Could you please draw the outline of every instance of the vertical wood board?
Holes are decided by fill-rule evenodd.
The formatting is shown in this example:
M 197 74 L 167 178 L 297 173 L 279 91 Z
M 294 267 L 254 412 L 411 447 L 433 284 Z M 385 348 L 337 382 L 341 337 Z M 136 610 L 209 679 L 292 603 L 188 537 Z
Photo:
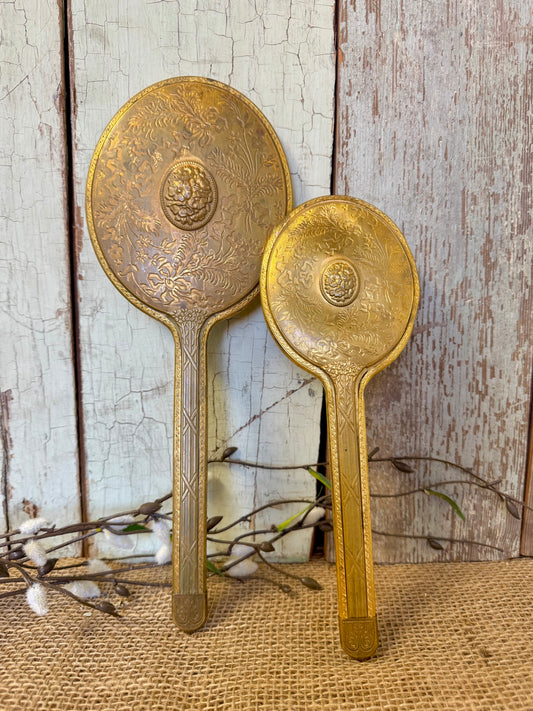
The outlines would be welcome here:
M 367 200 L 386 212 L 402 229 L 414 253 L 421 280 L 422 299 L 411 342 L 398 360 L 370 384 L 367 395 L 368 447 L 380 446 L 382 455 L 434 455 L 471 467 L 514 497 L 521 498 L 524 484 L 533 350 L 531 272 L 533 245 L 531 222 L 533 29 L 531 1 L 487 3 L 446 1 L 389 4 L 369 1 L 342 4 L 340 15 L 340 47 L 336 189 Z M 458 501 L 467 519 L 464 525 L 444 500 L 422 493 L 394 499 L 373 500 L 373 525 L 378 530 L 474 540 L 498 547 L 501 551 L 470 544 L 444 544 L 445 552 L 433 551 L 425 541 L 374 536 L 375 558 L 384 561 L 417 561 L 447 559 L 473 559 L 517 555 L 519 547 L 520 524 L 493 493 L 465 485 L 450 485 L 439 489 Z M 374 493 L 399 492 L 446 479 L 469 479 L 467 475 L 442 466 L 417 463 L 415 475 L 405 475 L 387 466 L 370 465 L 371 482 Z
M 0 328 L 2 335 L 0 346 L 0 376 L 2 443 L 2 490 L 4 522 L 11 530 L 29 516 L 40 515 L 59 525 L 79 519 L 76 412 L 73 379 L 69 261 L 66 207 L 64 108 L 62 93 L 62 56 L 60 11 L 57 2 L 22 0 L 15 3 L 0 3 L 0 24 L 2 31 L 0 46 L 0 168 L 2 189 L 0 193 L 1 246 L 0 259 Z
M 125 4 L 71 2 L 74 94 L 75 179 L 76 185 L 82 373 L 88 509 L 91 516 L 119 510 L 166 493 L 171 486 L 173 344 L 169 332 L 125 301 L 107 280 L 95 258 L 86 231 L 83 210 L 86 175 L 92 152 L 109 119 L 132 95 L 156 81 L 179 75 L 207 76 L 230 84 L 256 103 L 275 128 L 289 159 L 297 203 L 330 190 L 334 96 L 333 2 L 258 2 L 215 0 L 154 3 L 137 0 Z M 291 364 L 280 352 L 268 334 L 258 302 L 246 313 L 216 326 L 210 336 L 208 386 L 210 455 L 220 454 L 227 445 L 239 446 L 239 458 L 265 463 L 290 464 L 313 461 L 318 451 L 321 391 L 317 384 Z M 314 494 L 314 481 L 304 470 L 283 474 L 222 464 L 210 467 L 208 505 L 209 515 L 221 514 L 229 521 L 274 497 Z M 286 559 L 306 558 L 309 538 L 286 546 L 281 553 Z M 138 550 L 149 550 L 150 543 L 140 540 Z M 98 551 L 109 553 L 102 543 Z

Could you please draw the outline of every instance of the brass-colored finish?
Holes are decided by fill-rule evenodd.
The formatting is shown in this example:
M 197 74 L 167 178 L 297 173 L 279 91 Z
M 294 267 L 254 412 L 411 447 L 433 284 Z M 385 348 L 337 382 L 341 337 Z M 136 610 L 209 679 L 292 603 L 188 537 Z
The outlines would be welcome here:
M 195 77 L 181 77 L 154 84 L 131 99 L 109 123 L 96 148 L 89 171 L 86 196 L 86 209 L 91 240 L 101 265 L 117 289 L 134 305 L 170 328 L 175 340 L 174 447 L 173 611 L 176 624 L 187 632 L 201 627 L 206 617 L 206 340 L 213 323 L 237 313 L 256 296 L 261 257 L 268 234 L 292 206 L 290 175 L 283 150 L 270 124 L 252 102 L 223 83 Z
M 374 588 L 364 402 L 364 388 L 372 376 L 393 361 L 405 346 L 412 330 L 419 298 L 419 284 L 415 264 L 404 237 L 392 221 L 376 208 L 360 200 L 341 195 L 314 199 L 295 209 L 274 231 L 267 245 L 261 268 L 261 292 L 263 308 L 269 328 L 283 350 L 295 363 L 318 377 L 324 386 L 326 396 L 336 553 L 341 644 L 348 654 L 360 660 L 375 653 L 378 643 Z

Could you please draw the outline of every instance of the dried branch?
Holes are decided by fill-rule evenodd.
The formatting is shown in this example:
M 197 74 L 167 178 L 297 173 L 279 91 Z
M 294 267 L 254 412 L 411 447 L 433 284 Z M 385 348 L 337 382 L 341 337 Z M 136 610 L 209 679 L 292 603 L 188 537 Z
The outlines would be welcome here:
M 127 597 L 131 592 L 124 586 L 164 588 L 172 586 L 166 581 L 139 580 L 124 574 L 169 564 L 171 513 L 161 513 L 162 504 L 173 496 L 170 492 L 164 496 L 142 504 L 136 508 L 101 517 L 95 520 L 57 527 L 38 520 L 34 523 L 0 534 L 0 586 L 17 587 L 0 593 L 0 599 L 30 594 L 32 589 L 54 591 L 86 607 L 119 618 L 117 610 L 109 600 L 101 599 L 93 602 L 76 594 L 64 586 L 73 583 L 110 585 L 116 594 Z M 248 561 L 247 574 L 258 567 L 248 560 L 256 556 L 269 568 L 310 588 L 319 589 L 319 584 L 311 578 L 303 578 L 273 564 L 264 554 L 274 551 L 276 542 L 298 530 L 317 528 L 331 531 L 331 522 L 323 518 L 324 510 L 332 508 L 330 493 L 313 499 L 309 498 L 278 499 L 258 507 L 226 524 L 220 516 L 211 517 L 207 523 L 208 541 L 225 548 L 224 552 L 210 553 L 207 558 L 210 575 L 239 576 L 243 561 Z M 166 557 L 160 561 L 140 564 L 122 564 L 100 570 L 81 571 L 87 562 L 66 563 L 58 566 L 56 558 L 49 558 L 50 554 L 72 544 L 100 534 L 119 540 L 123 537 L 148 533 L 158 536 Z M 426 456 L 375 457 L 380 448 L 373 448 L 368 458 L 370 463 L 387 462 L 405 474 L 415 473 L 407 462 L 424 461 L 444 464 L 467 474 L 469 478 L 444 480 L 398 492 L 371 494 L 375 498 L 395 498 L 422 493 L 432 493 L 444 498 L 462 515 L 455 502 L 446 495 L 431 489 L 451 485 L 458 485 L 490 490 L 504 501 L 510 514 L 518 518 L 518 507 L 531 508 L 524 503 L 499 490 L 500 480 L 489 481 L 466 467 L 442 458 Z M 266 510 L 287 505 L 300 503 L 305 508 L 279 525 L 240 532 L 232 538 L 220 536 L 242 523 L 250 522 L 256 515 Z M 472 545 L 503 552 L 503 548 L 480 541 L 439 536 L 373 530 L 374 535 L 420 540 L 424 540 L 433 548 L 443 550 L 441 543 Z M 313 469 L 328 462 L 286 466 L 262 464 L 230 458 L 238 449 L 228 446 L 219 459 L 210 459 L 209 464 L 217 462 L 271 470 Z M 74 537 L 46 548 L 42 544 L 45 540 L 70 535 Z M 289 585 L 266 579 L 284 592 L 292 590 Z M 313 510 L 319 517 L 309 518 Z M 264 579 L 252 573 L 253 579 Z M 134 555 L 119 560 L 130 560 Z

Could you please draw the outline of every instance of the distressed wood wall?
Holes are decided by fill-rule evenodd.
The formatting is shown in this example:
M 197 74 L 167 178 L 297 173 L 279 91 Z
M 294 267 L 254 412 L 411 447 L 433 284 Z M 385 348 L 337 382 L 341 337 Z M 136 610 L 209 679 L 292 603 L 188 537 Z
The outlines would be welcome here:
M 0 157 L 1 188 L 0 193 L 0 332 L 0 379 L 2 483 L 2 524 L 12 528 L 29 515 L 40 514 L 61 524 L 80 517 L 80 503 L 77 454 L 78 450 L 72 348 L 72 320 L 65 173 L 65 139 L 62 62 L 61 15 L 55 0 L 24 0 L 14 3 L 0 3 Z
M 204 75 L 230 84 L 254 101 L 272 123 L 287 153 L 298 203 L 328 191 L 331 177 L 335 66 L 331 2 L 299 0 L 251 3 L 246 0 L 195 1 L 156 3 L 134 0 L 126 5 L 72 1 L 71 79 L 75 94 L 73 122 L 75 153 L 77 275 L 80 304 L 80 342 L 87 512 L 90 517 L 164 494 L 171 489 L 173 342 L 168 330 L 131 306 L 109 283 L 95 257 L 85 227 L 83 210 L 86 176 L 92 152 L 108 121 L 127 99 L 148 85 L 173 75 Z M 268 334 L 258 302 L 248 312 L 218 325 L 210 336 L 208 373 L 209 419 L 209 451 L 214 456 L 230 445 L 239 447 L 239 457 L 252 462 L 292 465 L 317 459 L 321 388 L 284 358 Z M 223 465 L 209 467 L 208 512 L 233 520 L 272 499 L 314 495 L 315 482 L 305 470 L 278 472 Z M 309 537 L 304 536 L 285 543 L 281 554 L 291 560 L 308 555 Z M 277 513 L 281 522 L 301 505 Z M 254 522 L 261 527 L 264 516 Z M 316 81 L 323 89 L 316 93 Z
M 0 3 L 0 118 L 2 129 L 2 269 L 0 365 L 3 521 L 10 527 L 36 510 L 58 523 L 122 509 L 167 492 L 171 485 L 173 343 L 165 329 L 127 303 L 105 278 L 88 241 L 84 212 L 85 181 L 92 151 L 107 122 L 128 98 L 151 83 L 175 75 L 204 75 L 229 83 L 253 100 L 271 121 L 288 154 L 297 203 L 330 192 L 333 171 L 336 191 L 369 200 L 390 215 L 405 233 L 419 267 L 423 297 L 413 339 L 401 358 L 369 385 L 367 399 L 369 447 L 380 446 L 382 455 L 433 455 L 471 466 L 519 500 L 524 490 L 533 355 L 531 301 L 532 0 L 493 3 L 421 1 L 405 4 L 335 0 L 196 0 L 114 3 L 72 0 L 63 7 L 48 0 Z M 209 346 L 210 453 L 235 445 L 243 459 L 287 465 L 314 460 L 318 450 L 321 388 L 290 363 L 270 340 L 258 305 L 214 329 Z M 420 535 L 421 539 L 374 535 L 375 558 L 381 561 L 491 558 L 518 554 L 521 527 L 495 495 L 467 485 L 439 487 L 458 501 L 468 520 L 463 524 L 444 500 L 423 494 L 373 499 L 373 523 L 378 532 Z M 304 471 L 276 472 L 215 465 L 209 474 L 209 512 L 232 518 L 274 497 L 313 494 L 314 483 Z M 386 465 L 371 464 L 372 490 L 379 495 L 434 485 L 438 480 L 466 478 L 442 465 L 417 463 L 415 474 L 402 474 Z M 443 542 L 445 551 L 434 551 L 424 540 L 428 535 L 479 541 L 495 548 Z M 287 560 L 305 557 L 310 542 L 302 537 L 280 552 Z M 523 552 L 533 552 L 532 526 L 524 526 Z M 65 116 L 65 66 L 72 112 Z M 66 161 L 68 136 L 72 161 Z
M 336 191 L 352 194 L 378 205 L 400 226 L 414 252 L 421 280 L 422 299 L 411 342 L 400 359 L 368 387 L 368 447 L 381 446 L 381 454 L 430 455 L 456 461 L 472 468 L 516 498 L 522 499 L 525 479 L 533 348 L 532 289 L 532 152 L 533 4 L 521 0 L 493 3 L 418 0 L 407 4 L 370 2 L 347 3 L 340 13 Z M 520 525 L 494 493 L 460 485 L 438 488 L 458 500 L 467 519 L 464 524 L 444 501 L 422 494 L 373 501 L 374 528 L 420 535 L 434 534 L 489 543 L 502 551 L 472 545 L 443 543 L 445 552 L 433 551 L 426 542 L 375 535 L 375 557 L 389 561 L 513 556 L 519 553 Z M 416 463 L 416 475 L 402 474 L 390 467 L 372 465 L 373 490 L 381 494 L 428 486 L 438 480 L 471 478 L 441 465 Z

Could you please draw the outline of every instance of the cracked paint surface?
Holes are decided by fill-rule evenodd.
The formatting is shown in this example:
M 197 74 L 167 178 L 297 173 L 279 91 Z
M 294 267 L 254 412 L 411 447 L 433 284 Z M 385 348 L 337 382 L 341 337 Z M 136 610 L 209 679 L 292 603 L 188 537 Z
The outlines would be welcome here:
M 472 468 L 516 498 L 521 500 L 525 473 L 533 355 L 531 267 L 533 256 L 531 168 L 533 161 L 531 129 L 533 58 L 530 2 L 482 3 L 448 1 L 438 6 L 426 3 L 346 5 L 341 16 L 339 37 L 343 60 L 340 70 L 339 102 L 337 191 L 352 193 L 381 207 L 401 228 L 414 253 L 421 280 L 421 301 L 411 340 L 401 357 L 369 385 L 367 403 L 369 449 L 379 444 L 382 456 L 401 454 L 432 455 L 457 461 Z M 467 520 L 460 522 L 449 506 L 437 506 L 435 498 L 422 495 L 374 501 L 373 520 L 375 528 L 476 540 L 503 548 L 503 553 L 466 544 L 438 553 L 422 542 L 374 536 L 375 558 L 387 562 L 506 557 L 518 555 L 521 526 L 494 494 L 460 486 L 446 486 L 446 493 L 459 501 Z M 416 464 L 416 472 L 408 481 L 386 468 L 370 467 L 374 492 L 393 492 L 427 485 L 432 481 L 461 478 L 443 466 Z
M 38 506 L 42 516 L 58 524 L 78 519 L 79 513 L 76 418 L 73 381 L 69 274 L 65 195 L 63 113 L 61 95 L 61 36 L 57 2 L 19 0 L 0 3 L 0 121 L 2 140 L 0 147 L 0 178 L 3 188 L 0 192 L 0 332 L 0 389 L 2 393 L 2 455 L 4 523 L 14 527 Z
M 275 128 L 287 154 L 297 203 L 330 191 L 334 94 L 333 2 L 310 1 L 188 0 L 177 2 L 86 3 L 76 0 L 71 3 L 73 34 L 73 77 L 76 95 L 75 139 L 77 204 L 83 205 L 85 180 L 92 152 L 109 119 L 130 97 L 151 83 L 176 75 L 207 76 L 230 84 L 255 102 Z M 166 329 L 127 303 L 107 280 L 95 258 L 81 217 L 79 223 L 82 371 L 87 483 L 91 516 L 113 511 L 168 492 L 171 486 L 173 343 Z M 321 386 L 300 387 L 309 378 L 289 362 L 270 338 L 258 303 L 243 314 L 215 327 L 210 337 L 208 384 L 209 412 L 209 452 L 217 452 L 225 443 L 239 447 L 239 457 L 255 461 L 290 464 L 313 461 L 318 451 Z M 236 518 L 254 506 L 279 496 L 313 496 L 315 481 L 304 471 L 280 473 L 218 465 L 209 469 L 208 512 Z M 282 551 L 285 558 L 302 559 L 308 554 L 309 537 L 302 538 Z M 140 551 L 151 545 L 140 537 Z M 279 515 L 283 518 L 294 512 L 294 507 Z

